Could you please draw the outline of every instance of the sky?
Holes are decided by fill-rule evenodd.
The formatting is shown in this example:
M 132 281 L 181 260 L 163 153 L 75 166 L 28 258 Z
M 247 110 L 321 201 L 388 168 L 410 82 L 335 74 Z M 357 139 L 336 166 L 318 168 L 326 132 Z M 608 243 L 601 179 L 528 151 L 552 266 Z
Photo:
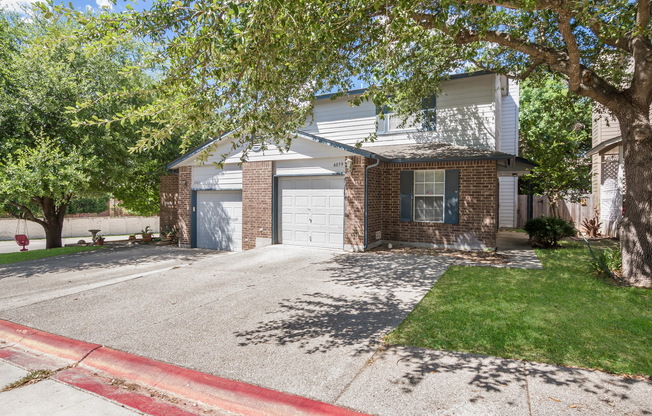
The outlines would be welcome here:
M 66 4 L 71 3 L 76 10 L 91 10 L 97 11 L 103 8 L 108 8 L 117 11 L 125 10 L 125 5 L 127 2 L 123 0 L 117 0 L 115 5 L 109 0 L 54 0 L 55 4 Z M 42 0 L 0 0 L 0 8 L 4 8 L 5 10 L 17 12 L 22 12 L 24 6 L 37 2 Z M 146 7 L 148 0 L 139 0 L 141 1 L 131 3 L 133 8 L 137 10 L 140 10 Z

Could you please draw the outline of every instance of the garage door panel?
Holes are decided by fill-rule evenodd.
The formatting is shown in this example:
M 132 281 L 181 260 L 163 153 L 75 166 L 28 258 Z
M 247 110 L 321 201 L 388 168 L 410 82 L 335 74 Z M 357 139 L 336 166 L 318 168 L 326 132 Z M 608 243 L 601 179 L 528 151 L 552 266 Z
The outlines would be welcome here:
M 338 248 L 343 248 L 344 210 L 344 177 L 306 177 L 296 178 L 288 177 L 279 179 L 279 227 L 281 239 L 281 243 L 288 244 L 305 245 Z
M 242 199 L 241 192 L 209 191 L 197 191 L 196 223 L 197 236 L 196 241 L 197 247 L 202 248 L 221 250 L 241 250 L 242 240 Z

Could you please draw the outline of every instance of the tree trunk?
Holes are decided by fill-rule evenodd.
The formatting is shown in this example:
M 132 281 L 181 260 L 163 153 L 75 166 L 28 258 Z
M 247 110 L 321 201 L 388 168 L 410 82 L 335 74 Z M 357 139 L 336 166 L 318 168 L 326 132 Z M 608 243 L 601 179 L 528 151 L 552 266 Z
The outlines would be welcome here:
M 623 141 L 625 178 L 624 207 L 624 215 L 620 227 L 620 234 L 623 268 L 623 276 L 629 284 L 640 286 L 652 287 L 652 128 L 650 124 L 648 108 L 640 111 L 618 116 Z
M 63 222 L 66 209 L 66 205 L 57 206 L 51 198 L 45 197 L 39 201 L 44 215 L 45 224 L 42 224 L 46 235 L 46 249 L 57 248 L 62 247 L 62 236 Z

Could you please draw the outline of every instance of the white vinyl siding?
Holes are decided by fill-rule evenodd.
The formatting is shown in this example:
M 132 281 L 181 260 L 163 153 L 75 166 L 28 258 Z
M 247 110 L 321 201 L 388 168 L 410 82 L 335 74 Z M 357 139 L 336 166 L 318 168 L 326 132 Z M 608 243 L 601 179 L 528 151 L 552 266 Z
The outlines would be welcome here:
M 516 177 L 508 176 L 503 177 L 499 177 L 499 227 L 506 228 L 516 228 L 517 195 L 518 181 Z
M 242 171 L 240 167 L 236 165 L 224 165 L 224 169 L 219 169 L 216 164 L 211 163 L 198 166 L 193 166 L 192 171 L 192 189 L 197 190 L 227 190 L 242 189 Z
M 501 97 L 500 122 L 500 135 L 498 151 L 514 155 L 518 155 L 518 140 L 519 120 L 518 116 L 519 112 L 519 97 L 520 91 L 518 82 L 510 79 L 508 82 L 508 94 Z
M 402 144 L 429 141 L 441 142 L 485 149 L 495 149 L 496 114 L 495 93 L 495 75 L 483 75 L 446 81 L 442 86 L 442 91 L 437 97 L 436 119 L 437 123 L 436 131 L 429 132 L 413 131 L 383 135 L 381 130 L 375 143 L 364 143 L 363 147 L 371 147 L 378 145 Z M 308 120 L 304 130 L 325 138 L 351 145 L 364 140 L 372 133 L 376 132 L 376 108 L 372 102 L 364 102 L 359 106 L 351 106 L 348 102 L 348 97 L 343 97 L 336 100 L 320 99 L 315 101 L 313 119 Z

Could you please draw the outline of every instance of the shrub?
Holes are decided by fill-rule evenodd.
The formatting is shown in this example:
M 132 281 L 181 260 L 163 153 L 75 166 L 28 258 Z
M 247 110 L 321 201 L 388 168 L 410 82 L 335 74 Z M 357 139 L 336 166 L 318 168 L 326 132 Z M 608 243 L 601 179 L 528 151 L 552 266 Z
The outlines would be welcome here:
M 554 217 L 540 217 L 529 220 L 525 225 L 524 229 L 528 234 L 532 247 L 539 247 L 544 248 L 557 247 L 560 239 L 571 236 L 576 235 L 575 227 L 570 223 L 560 218 Z
M 591 262 L 591 265 L 598 275 L 607 274 L 618 277 L 620 275 L 622 267 L 622 255 L 620 249 L 605 248 L 605 249 L 598 251 L 596 249 L 596 254 L 594 258 Z

